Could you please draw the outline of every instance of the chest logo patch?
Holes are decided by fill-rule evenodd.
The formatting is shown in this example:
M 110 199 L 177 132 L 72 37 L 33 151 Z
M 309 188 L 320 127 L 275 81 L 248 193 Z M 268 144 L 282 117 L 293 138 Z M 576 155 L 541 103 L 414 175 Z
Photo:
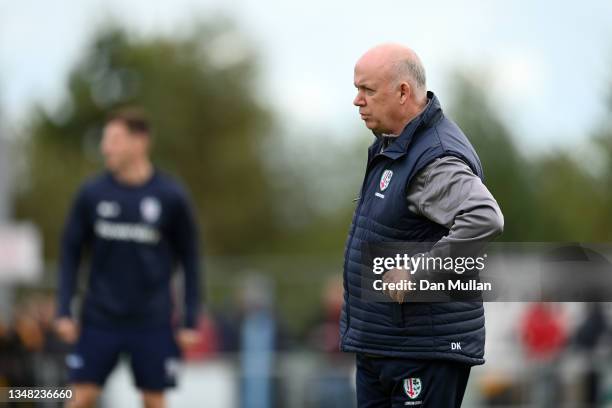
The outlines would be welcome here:
M 393 171 L 391 170 L 385 170 L 382 175 L 379 183 L 380 191 L 382 191 L 386 190 L 389 185 L 390 182 L 393 175 Z
M 99 216 L 103 218 L 113 218 L 119 216 L 120 212 L 120 207 L 117 202 L 109 201 L 100 201 L 96 207 L 96 211 Z
M 158 199 L 153 197 L 145 197 L 140 204 L 140 210 L 143 220 L 149 223 L 153 223 L 157 221 L 161 214 L 161 205 Z

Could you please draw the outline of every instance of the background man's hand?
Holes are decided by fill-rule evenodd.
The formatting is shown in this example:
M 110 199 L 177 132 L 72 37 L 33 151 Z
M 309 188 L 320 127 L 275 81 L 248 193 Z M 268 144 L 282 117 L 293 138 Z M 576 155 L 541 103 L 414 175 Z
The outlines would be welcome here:
M 383 274 L 382 279 L 384 283 L 399 283 L 406 280 L 410 280 L 411 275 L 409 270 L 401 269 L 392 269 Z M 386 293 L 390 296 L 392 300 L 399 303 L 403 303 L 408 292 L 407 290 L 387 290 Z
M 79 333 L 79 329 L 77 323 L 71 318 L 67 317 L 63 317 L 56 320 L 55 324 L 55 328 L 56 332 L 62 341 L 70 344 L 75 343 L 78 337 Z
M 194 329 L 182 328 L 178 330 L 177 336 L 177 340 L 179 347 L 183 350 L 189 349 L 199 342 L 201 338 L 200 332 Z

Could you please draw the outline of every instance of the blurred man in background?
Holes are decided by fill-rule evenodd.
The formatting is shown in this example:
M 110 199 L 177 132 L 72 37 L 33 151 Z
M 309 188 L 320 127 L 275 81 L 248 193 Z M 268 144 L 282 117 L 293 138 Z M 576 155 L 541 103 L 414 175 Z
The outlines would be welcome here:
M 371 269 L 362 255 L 364 244 L 411 242 L 430 243 L 428 256 L 441 257 L 451 243 L 471 244 L 475 247 L 501 234 L 504 219 L 495 200 L 482 182 L 483 172 L 479 158 L 467 138 L 455 124 L 443 115 L 438 98 L 426 88 L 424 69 L 419 58 L 411 49 L 396 44 L 385 44 L 371 49 L 358 60 L 353 76 L 357 94 L 354 101 L 365 124 L 377 136 L 369 151 L 365 177 L 346 246 L 344 275 L 345 303 L 341 319 L 341 350 L 357 353 L 357 399 L 359 408 L 389 406 L 460 407 L 472 365 L 484 364 L 484 311 L 481 301 L 426 303 L 403 303 L 407 293 L 401 290 L 387 291 L 393 302 L 368 301 L 362 295 L 367 288 L 361 287 L 363 270 Z M 404 269 L 390 269 L 383 274 L 383 283 L 398 283 L 411 280 L 411 271 Z
M 104 127 L 101 148 L 107 171 L 83 184 L 75 198 L 66 223 L 62 244 L 56 329 L 65 342 L 75 343 L 73 352 L 67 358 L 75 399 L 69 403 L 71 407 L 88 407 L 94 404 L 107 378 L 122 355 L 129 356 L 136 387 L 141 391 L 145 407 L 164 407 L 164 389 L 174 386 L 180 351 L 178 346 L 186 347 L 197 341 L 195 326 L 199 302 L 199 261 L 196 224 L 186 191 L 176 182 L 153 166 L 150 160 L 151 134 L 149 122 L 142 111 L 133 108 L 118 111 L 110 116 Z M 89 251 L 91 264 L 86 292 L 82 302 L 79 323 L 74 318 L 71 311 L 71 302 L 75 293 L 80 260 L 84 248 Z M 177 260 L 184 270 L 184 317 L 175 337 L 171 276 Z

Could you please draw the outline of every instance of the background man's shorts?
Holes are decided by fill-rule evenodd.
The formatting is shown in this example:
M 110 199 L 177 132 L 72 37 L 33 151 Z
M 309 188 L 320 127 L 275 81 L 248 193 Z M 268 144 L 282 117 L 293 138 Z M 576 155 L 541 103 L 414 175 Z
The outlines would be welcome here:
M 357 376 L 356 380 L 358 407 L 363 408 L 394 407 L 439 408 L 460 407 L 469 377 L 471 367 L 465 364 L 442 360 L 414 360 L 410 359 L 373 357 L 357 353 Z
M 180 357 L 180 353 L 172 328 L 138 329 L 128 328 L 106 329 L 89 326 L 84 326 L 72 353 L 68 355 L 66 361 L 69 368 L 69 382 L 74 383 L 94 383 L 103 386 L 107 378 L 119 360 L 120 356 L 125 356 L 129 359 L 136 386 L 142 390 L 160 391 L 166 388 L 175 386 L 177 370 Z

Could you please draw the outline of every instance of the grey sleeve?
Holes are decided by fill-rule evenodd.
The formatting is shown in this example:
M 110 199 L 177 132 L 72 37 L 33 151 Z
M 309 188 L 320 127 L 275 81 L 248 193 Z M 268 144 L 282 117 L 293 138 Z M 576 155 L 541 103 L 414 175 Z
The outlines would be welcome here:
M 446 251 L 450 244 L 457 243 L 468 244 L 485 243 L 493 239 L 503 231 L 504 219 L 498 204 L 487 188 L 466 163 L 456 157 L 448 156 L 438 159 L 424 168 L 413 180 L 408 187 L 407 192 L 408 205 L 410 210 L 448 228 L 450 232 L 434 245 L 429 255 L 434 256 L 447 256 Z

